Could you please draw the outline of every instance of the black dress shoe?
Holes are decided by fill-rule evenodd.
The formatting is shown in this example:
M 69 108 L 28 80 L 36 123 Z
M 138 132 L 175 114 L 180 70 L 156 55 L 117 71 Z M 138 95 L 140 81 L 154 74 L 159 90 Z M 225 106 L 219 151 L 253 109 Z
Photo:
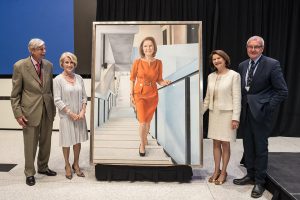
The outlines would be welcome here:
M 265 187 L 261 184 L 255 184 L 251 193 L 251 197 L 256 198 L 257 198 L 261 197 L 264 191 L 265 191 Z
M 55 176 L 58 174 L 56 172 L 49 169 L 45 170 L 47 171 L 38 171 L 39 174 L 43 174 L 49 176 Z
M 239 185 L 245 185 L 252 184 L 253 186 L 254 182 L 253 178 L 249 177 L 250 176 L 246 176 L 240 179 L 234 179 L 233 182 L 234 184 Z
M 34 176 L 28 176 L 30 177 L 26 177 L 26 184 L 30 186 L 36 185 L 35 184 L 35 180 Z

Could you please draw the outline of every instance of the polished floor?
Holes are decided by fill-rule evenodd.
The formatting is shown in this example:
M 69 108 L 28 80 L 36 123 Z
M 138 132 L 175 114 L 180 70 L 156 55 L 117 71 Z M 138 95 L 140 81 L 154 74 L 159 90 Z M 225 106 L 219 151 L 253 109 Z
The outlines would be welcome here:
M 150 200 L 154 199 L 165 200 L 200 200 L 232 200 L 251 199 L 250 194 L 252 186 L 237 186 L 232 183 L 233 179 L 244 175 L 245 171 L 243 167 L 239 166 L 239 162 L 242 154 L 242 140 L 232 143 L 232 155 L 228 170 L 229 177 L 227 182 L 221 186 L 217 186 L 207 182 L 208 177 L 213 170 L 212 145 L 212 140 L 204 140 L 204 166 L 200 169 L 194 169 L 194 175 L 193 180 L 189 183 L 169 183 L 161 182 L 157 183 L 149 182 L 100 182 L 95 179 L 94 170 L 94 166 L 89 164 L 89 142 L 83 143 L 82 148 L 80 164 L 86 175 L 85 179 L 75 176 L 71 181 L 65 178 L 63 157 L 62 152 L 58 145 L 59 132 L 53 132 L 52 143 L 52 150 L 49 165 L 51 169 L 58 172 L 57 177 L 49 177 L 38 174 L 36 176 L 36 185 L 31 187 L 25 185 L 25 177 L 23 171 L 24 162 L 23 153 L 23 137 L 21 131 L 6 131 L 2 130 L 0 133 L 0 163 L 13 163 L 18 165 L 8 172 L 0 172 L 0 200 L 7 200 L 11 199 L 26 200 L 40 199 L 45 200 L 89 199 L 90 200 L 99 199 L 104 200 L 108 199 L 124 200 L 128 199 L 133 200 Z M 292 138 L 276 137 L 269 140 L 270 144 L 269 149 L 273 152 L 300 152 L 300 138 Z M 271 199 L 273 195 L 266 191 L 260 199 Z

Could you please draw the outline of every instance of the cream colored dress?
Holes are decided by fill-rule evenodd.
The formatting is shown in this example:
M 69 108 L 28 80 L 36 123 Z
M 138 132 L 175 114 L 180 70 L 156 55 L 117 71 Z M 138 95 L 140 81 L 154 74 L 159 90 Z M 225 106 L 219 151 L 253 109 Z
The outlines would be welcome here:
M 84 141 L 88 140 L 88 133 L 87 128 L 86 119 L 76 120 L 78 121 L 74 121 L 62 110 L 67 106 L 73 113 L 79 114 L 83 103 L 87 103 L 87 97 L 82 76 L 75 74 L 75 81 L 74 86 L 65 80 L 62 73 L 54 78 L 54 100 L 55 104 L 59 111 L 60 120 L 59 129 L 59 145 L 63 147 L 69 147 L 78 143 L 84 142 Z
M 209 117 L 208 134 L 208 138 L 223 141 L 236 141 L 236 129 L 232 129 L 232 120 L 236 120 L 239 121 L 241 105 L 240 75 L 230 69 L 226 74 L 222 75 L 218 75 L 214 72 L 208 79 L 208 87 L 206 95 L 203 106 L 203 113 L 209 108 Z

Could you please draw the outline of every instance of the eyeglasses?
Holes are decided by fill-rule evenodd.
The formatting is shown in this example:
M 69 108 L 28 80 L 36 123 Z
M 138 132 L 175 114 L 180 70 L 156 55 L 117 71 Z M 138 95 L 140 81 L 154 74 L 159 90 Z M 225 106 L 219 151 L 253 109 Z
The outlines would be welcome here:
M 246 46 L 247 49 L 251 50 L 252 49 L 257 50 L 261 48 L 263 46 Z
M 39 47 L 35 49 L 37 50 L 41 50 L 42 51 L 46 50 L 46 47 Z

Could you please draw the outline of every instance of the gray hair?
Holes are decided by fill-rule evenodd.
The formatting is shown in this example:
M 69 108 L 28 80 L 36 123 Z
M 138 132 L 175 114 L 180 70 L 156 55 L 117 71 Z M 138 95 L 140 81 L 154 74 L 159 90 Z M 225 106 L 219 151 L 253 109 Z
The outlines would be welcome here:
M 247 46 L 249 42 L 253 40 L 260 42 L 262 47 L 264 47 L 264 39 L 262 37 L 258 36 L 254 36 L 250 37 L 247 41 Z
M 44 45 L 45 43 L 44 41 L 38 38 L 34 38 L 30 40 L 28 44 L 28 49 L 30 53 L 34 50 Z
M 64 52 L 61 56 L 59 62 L 60 60 L 60 65 L 63 69 L 62 63 L 63 64 L 65 58 L 68 57 L 74 64 L 74 68 L 77 67 L 77 58 L 73 53 L 69 52 Z

